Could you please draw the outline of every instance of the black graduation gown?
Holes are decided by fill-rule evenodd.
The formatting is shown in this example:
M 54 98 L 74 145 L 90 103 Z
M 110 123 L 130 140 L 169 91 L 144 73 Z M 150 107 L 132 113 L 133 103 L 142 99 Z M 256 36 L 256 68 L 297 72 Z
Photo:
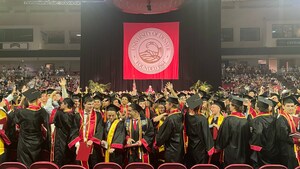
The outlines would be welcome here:
M 290 169 L 294 169 L 298 164 L 294 150 L 294 143 L 292 137 L 288 136 L 292 133 L 291 132 L 290 126 L 287 120 L 284 116 L 280 115 L 278 119 L 276 121 L 276 137 L 278 141 L 279 153 L 280 164 L 281 164 L 288 167 Z
M 134 162 L 145 162 L 146 160 L 149 161 L 149 156 L 148 156 L 151 151 L 153 143 L 154 133 L 154 128 L 152 123 L 150 119 L 146 118 L 141 116 L 140 119 L 141 119 L 142 133 L 142 138 L 141 140 L 142 144 L 141 148 L 142 154 L 139 153 L 139 151 L 138 147 L 127 148 L 127 149 L 128 157 L 127 155 L 128 161 L 129 163 Z M 139 126 L 137 125 L 136 129 L 134 129 L 133 120 L 129 119 L 127 119 L 125 123 L 126 129 L 126 137 L 129 138 L 131 134 L 131 140 L 132 138 L 135 142 L 139 141 Z M 131 124 L 132 126 L 130 131 L 130 123 L 133 123 Z
M 251 157 L 252 162 L 254 167 L 257 168 L 266 164 L 274 164 L 278 163 L 278 152 L 279 154 L 278 148 L 276 144 L 276 120 L 274 116 L 270 114 L 262 113 L 261 113 L 251 121 L 252 131 L 252 136 L 250 140 L 250 146 L 253 151 Z
M 56 114 L 54 118 L 55 131 L 54 132 L 54 142 L 52 146 L 54 146 L 54 163 L 58 165 L 60 167 L 66 164 L 70 164 L 74 162 L 75 160 L 75 154 L 73 150 L 73 152 L 68 148 L 68 144 L 70 140 L 70 133 L 72 124 L 74 120 L 74 113 L 72 112 L 64 112 L 61 110 L 57 110 Z
M 116 127 L 114 133 L 112 140 L 111 145 L 110 147 L 115 149 L 115 151 L 109 155 L 109 162 L 114 162 L 120 165 L 121 166 L 123 166 L 123 156 L 125 137 L 125 131 L 124 122 L 120 120 Z M 107 138 L 109 131 L 109 130 L 113 129 L 110 127 L 108 130 L 108 121 L 105 126 L 104 138 L 107 142 Z
M 19 110 L 19 109 L 14 108 L 14 111 L 11 111 L 8 115 L 7 129 L 6 130 L 9 138 L 11 142 L 12 143 L 8 146 L 7 161 L 16 161 L 17 157 L 17 152 L 18 136 L 19 132 L 17 131 L 16 130 L 16 123 L 15 116 Z
M 37 110 L 23 109 L 16 113 L 16 124 L 20 125 L 20 130 L 18 142 L 17 153 L 17 160 L 22 163 L 29 167 L 32 163 L 36 162 L 40 158 L 40 154 L 42 149 L 43 144 L 46 143 L 46 144 L 50 142 L 50 135 L 49 116 L 47 112 L 46 112 L 44 108 Z M 46 128 L 46 132 L 42 130 L 42 125 Z M 45 145 L 45 147 L 49 147 L 49 145 Z
M 92 153 L 89 157 L 88 163 L 85 162 L 81 164 L 85 167 L 92 169 L 96 164 L 100 162 L 102 156 L 101 151 L 100 144 L 101 146 L 101 140 L 103 140 L 104 133 L 104 129 L 103 120 L 101 114 L 94 111 L 92 111 L 89 117 L 90 117 L 90 121 L 87 126 L 88 129 L 90 129 L 88 133 L 86 133 L 87 137 L 87 141 L 89 140 L 93 141 L 93 146 Z M 69 148 L 72 149 L 74 148 L 76 143 L 79 142 L 83 142 L 84 140 L 83 131 L 83 127 L 84 116 L 84 112 L 83 110 L 79 111 L 81 112 L 75 113 L 74 122 L 71 128 L 70 134 L 71 140 L 68 145 Z
M 248 164 L 249 162 L 249 152 L 250 148 L 249 143 L 250 133 L 250 129 L 249 124 L 245 116 L 241 113 L 236 112 L 232 112 L 228 117 L 226 117 L 220 127 L 220 129 L 217 138 L 216 145 L 216 149 L 224 149 L 224 162 L 225 166 L 232 164 Z
M 183 161 L 184 153 L 183 129 L 183 114 L 180 112 L 176 113 L 174 113 L 169 115 L 159 129 L 158 133 L 156 137 L 156 146 L 159 147 L 163 145 L 165 146 L 165 162 L 179 162 L 179 163 Z
M 214 152 L 214 143 L 209 127 L 207 118 L 201 114 L 202 115 L 194 115 L 192 116 L 188 114 L 190 113 L 186 113 L 185 118 L 186 123 L 186 128 L 188 139 L 187 160 L 187 165 L 191 167 L 192 166 L 196 164 L 204 164 L 208 162 L 208 155 L 210 155 L 211 156 Z

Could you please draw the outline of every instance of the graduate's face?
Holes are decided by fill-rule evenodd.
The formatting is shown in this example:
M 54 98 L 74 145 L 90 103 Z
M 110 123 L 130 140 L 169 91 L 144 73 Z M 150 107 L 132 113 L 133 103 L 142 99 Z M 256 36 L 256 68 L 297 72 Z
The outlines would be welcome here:
M 114 100 L 113 103 L 115 106 L 120 107 L 120 105 L 118 100 Z
M 122 97 L 121 101 L 122 105 L 127 105 L 128 103 L 129 102 L 127 97 Z
M 141 109 L 145 109 L 146 105 L 146 104 L 145 100 L 144 102 L 139 102 L 139 105 L 143 108 Z
M 79 107 L 80 103 L 79 99 L 73 99 L 74 103 L 75 108 L 76 107 Z
M 111 122 L 113 122 L 117 117 L 116 112 L 114 111 L 107 111 L 107 119 Z
M 94 108 L 96 109 L 100 109 L 101 105 L 101 101 L 99 100 L 94 100 Z
M 296 110 L 296 107 L 294 103 L 287 103 L 283 105 L 284 111 L 288 113 L 289 114 L 294 114 Z
M 158 108 L 157 106 L 159 114 L 165 113 L 165 106 L 160 104 L 159 106 L 158 104 Z
M 110 100 L 106 98 L 104 99 L 103 100 L 103 107 L 106 107 L 110 105 Z
M 128 112 L 131 118 L 135 117 L 136 113 L 136 111 L 132 109 L 133 108 L 129 106 L 128 108 Z
M 87 102 L 84 104 L 84 108 L 86 112 L 89 112 L 93 109 L 94 103 L 92 100 L 91 102 Z
M 221 110 L 220 107 L 215 104 L 212 104 L 211 107 L 212 114 L 215 115 L 219 114 Z
M 172 106 L 172 104 L 168 102 L 166 102 L 166 110 L 170 110 Z
M 41 100 L 42 102 L 46 102 L 48 99 L 47 94 L 43 93 L 41 96 Z

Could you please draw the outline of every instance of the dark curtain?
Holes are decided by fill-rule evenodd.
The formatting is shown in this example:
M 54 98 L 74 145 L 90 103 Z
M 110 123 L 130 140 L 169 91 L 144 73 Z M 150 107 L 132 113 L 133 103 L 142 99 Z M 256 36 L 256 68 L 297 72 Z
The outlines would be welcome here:
M 172 22 L 176 21 L 180 22 L 179 49 L 179 80 L 172 80 L 175 90 L 187 90 L 194 83 L 198 80 L 206 81 L 216 89 L 221 85 L 221 44 L 220 40 L 221 20 L 221 0 L 187 0 L 179 10 L 164 14 L 148 15 L 139 15 L 123 13 L 109 2 L 96 3 L 90 2 L 81 3 L 81 32 L 82 36 L 81 43 L 81 57 L 80 61 L 81 71 L 81 87 L 87 86 L 90 79 L 102 83 L 111 83 L 112 90 L 118 91 L 121 90 L 132 90 L 132 80 L 123 80 L 123 22 L 135 22 L 139 23 L 148 22 Z M 162 84 L 164 84 L 169 80 L 136 80 L 137 89 L 144 92 L 151 84 L 154 90 L 160 91 Z

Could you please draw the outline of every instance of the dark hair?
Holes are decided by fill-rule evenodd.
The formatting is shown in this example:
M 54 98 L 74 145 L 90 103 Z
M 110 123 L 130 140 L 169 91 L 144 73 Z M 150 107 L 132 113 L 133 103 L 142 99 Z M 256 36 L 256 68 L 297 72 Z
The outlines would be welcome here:
M 260 112 L 269 112 L 269 105 L 259 102 L 257 102 L 257 106 Z
M 231 102 L 231 104 L 237 112 L 243 112 L 244 109 L 243 106 L 239 106 L 235 104 L 232 104 Z
M 95 100 L 93 98 L 89 97 L 88 97 L 84 99 L 84 104 L 86 104 L 88 102 L 93 102 Z

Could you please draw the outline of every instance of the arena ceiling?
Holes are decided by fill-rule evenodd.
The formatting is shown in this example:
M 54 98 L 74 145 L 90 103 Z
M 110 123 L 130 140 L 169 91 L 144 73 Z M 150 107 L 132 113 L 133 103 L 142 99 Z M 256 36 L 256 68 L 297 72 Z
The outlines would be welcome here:
M 12 13 L 15 11 L 25 11 L 30 13 L 32 8 L 35 13 L 38 7 L 39 12 L 48 12 L 54 9 L 54 11 L 67 9 L 76 10 L 80 11 L 80 6 L 82 2 L 108 2 L 117 7 L 121 10 L 125 12 L 131 13 L 148 14 L 153 14 L 169 12 L 180 8 L 184 3 L 187 3 L 192 0 L 0 0 L 0 13 Z M 222 0 L 222 9 L 233 9 L 240 8 L 238 9 L 249 8 L 268 8 L 287 7 L 300 6 L 300 0 Z

